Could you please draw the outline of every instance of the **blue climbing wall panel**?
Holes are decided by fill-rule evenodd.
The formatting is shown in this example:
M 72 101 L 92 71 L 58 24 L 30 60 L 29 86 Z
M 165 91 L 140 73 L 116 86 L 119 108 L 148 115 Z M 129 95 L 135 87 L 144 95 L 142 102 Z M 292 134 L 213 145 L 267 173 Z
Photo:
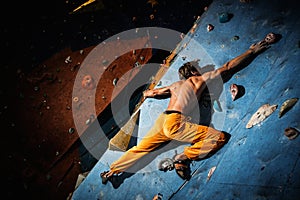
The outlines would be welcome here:
M 229 60 L 242 53 L 253 43 L 262 40 L 268 32 L 279 33 L 283 37 L 268 49 L 257 57 L 245 68 L 238 72 L 227 82 L 222 84 L 220 93 L 215 100 L 219 103 L 219 107 L 213 106 L 215 102 L 210 103 L 212 110 L 209 125 L 231 134 L 229 142 L 220 150 L 210 158 L 192 163 L 193 178 L 187 182 L 180 179 L 174 171 L 163 172 L 158 170 L 157 165 L 162 158 L 173 156 L 176 149 L 179 153 L 185 145 L 159 151 L 148 164 L 133 175 L 125 179 L 117 189 L 113 188 L 111 184 L 103 185 L 99 177 L 99 173 L 108 169 L 109 164 L 120 156 L 123 152 L 107 150 L 100 159 L 85 179 L 74 192 L 72 199 L 76 200 L 119 199 L 151 199 L 158 193 L 162 194 L 162 199 L 279 199 L 297 199 L 300 193 L 300 136 L 290 141 L 284 134 L 284 129 L 290 126 L 300 130 L 300 106 L 298 101 L 293 108 L 280 118 L 278 115 L 280 107 L 285 100 L 300 96 L 300 69 L 299 65 L 300 35 L 299 29 L 300 25 L 299 13 L 293 1 L 270 0 L 260 1 L 254 0 L 249 3 L 244 3 L 238 0 L 215 0 L 201 17 L 195 21 L 195 25 L 178 45 L 178 53 L 167 72 L 161 80 L 160 87 L 177 80 L 177 70 L 184 62 L 198 60 L 199 67 L 209 65 L 217 68 Z M 167 106 L 167 100 L 161 100 L 147 99 L 142 105 L 141 110 L 138 134 L 138 142 L 151 126 L 156 118 Z M 266 119 L 259 124 L 249 129 L 246 128 L 247 122 L 260 106 L 267 103 L 278 105 L 277 109 Z M 231 100 L 229 88 L 232 83 L 244 86 L 245 94 L 235 101 Z M 221 13 L 230 13 L 229 21 L 221 24 L 220 19 Z M 207 28 L 208 24 L 214 25 L 214 29 L 208 33 Z M 208 174 L 211 168 L 215 169 L 208 180 Z

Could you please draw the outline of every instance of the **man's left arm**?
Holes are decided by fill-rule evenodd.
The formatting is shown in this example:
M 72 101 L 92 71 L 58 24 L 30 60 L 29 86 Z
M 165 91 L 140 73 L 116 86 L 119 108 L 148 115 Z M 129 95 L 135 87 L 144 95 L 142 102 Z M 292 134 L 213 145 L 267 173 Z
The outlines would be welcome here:
M 268 42 L 267 44 L 264 40 L 259 42 L 251 45 L 248 50 L 247 50 L 243 53 L 227 62 L 221 67 L 213 71 L 207 72 L 202 75 L 203 80 L 207 82 L 208 81 L 214 79 L 219 76 L 221 76 L 225 80 L 227 75 L 231 75 L 233 74 L 229 72 L 231 72 L 235 73 L 234 69 L 239 69 L 245 65 L 249 64 L 250 61 L 255 58 L 255 56 L 259 54 L 261 52 L 268 47 Z
M 160 98 L 164 97 L 165 98 L 170 97 L 171 93 L 170 92 L 170 87 L 168 86 L 165 87 L 152 89 L 144 91 L 143 95 L 145 99 L 146 98 Z

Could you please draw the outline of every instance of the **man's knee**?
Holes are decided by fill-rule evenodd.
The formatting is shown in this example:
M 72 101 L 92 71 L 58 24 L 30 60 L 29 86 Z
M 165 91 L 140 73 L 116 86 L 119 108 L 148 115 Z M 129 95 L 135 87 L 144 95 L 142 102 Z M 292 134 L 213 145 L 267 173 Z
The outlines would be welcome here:
M 229 133 L 222 131 L 220 132 L 220 136 L 217 142 L 218 144 L 218 146 L 222 146 L 226 144 L 229 140 L 231 136 Z

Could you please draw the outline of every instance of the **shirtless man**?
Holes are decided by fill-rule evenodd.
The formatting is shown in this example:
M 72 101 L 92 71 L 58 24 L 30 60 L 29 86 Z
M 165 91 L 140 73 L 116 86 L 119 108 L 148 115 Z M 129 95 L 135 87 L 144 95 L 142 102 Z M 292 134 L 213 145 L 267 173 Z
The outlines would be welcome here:
M 186 170 L 189 168 L 190 161 L 204 158 L 222 147 L 226 143 L 228 139 L 224 133 L 213 128 L 206 126 L 195 124 L 188 121 L 186 116 L 193 110 L 207 85 L 214 79 L 222 77 L 226 74 L 234 73 L 240 67 L 244 65 L 277 40 L 276 34 L 270 33 L 261 41 L 251 45 L 247 51 L 226 63 L 221 67 L 213 71 L 207 72 L 201 75 L 195 67 L 188 62 L 179 68 L 179 74 L 180 80 L 166 87 L 144 91 L 144 98 L 156 98 L 162 96 L 169 96 L 170 100 L 166 111 L 160 114 L 154 125 L 140 142 L 140 143 L 126 151 L 120 158 L 111 164 L 110 171 L 101 172 L 102 183 L 105 184 L 109 181 L 113 181 L 114 176 L 125 171 L 141 158 L 157 148 L 166 141 L 176 140 L 191 143 L 191 146 L 186 146 L 183 152 L 174 156 L 174 164 L 177 174 L 183 179 L 189 179 L 189 175 Z

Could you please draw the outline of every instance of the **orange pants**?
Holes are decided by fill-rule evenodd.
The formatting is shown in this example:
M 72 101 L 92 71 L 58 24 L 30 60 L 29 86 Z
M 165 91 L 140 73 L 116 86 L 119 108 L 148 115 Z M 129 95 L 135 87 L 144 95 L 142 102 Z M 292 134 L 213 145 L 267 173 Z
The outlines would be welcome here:
M 153 126 L 145 136 L 139 143 L 138 145 L 133 147 L 127 151 L 117 160 L 111 164 L 110 169 L 114 174 L 126 171 L 130 167 L 138 160 L 147 154 L 154 150 L 162 144 L 168 141 L 173 140 L 178 140 L 178 141 L 191 143 L 192 145 L 184 148 L 184 153 L 189 159 L 194 160 L 200 159 L 205 157 L 211 152 L 215 151 L 222 147 L 226 142 L 226 138 L 225 134 L 212 128 L 188 122 L 187 117 L 179 113 L 174 113 L 168 114 L 162 113 L 158 118 Z

